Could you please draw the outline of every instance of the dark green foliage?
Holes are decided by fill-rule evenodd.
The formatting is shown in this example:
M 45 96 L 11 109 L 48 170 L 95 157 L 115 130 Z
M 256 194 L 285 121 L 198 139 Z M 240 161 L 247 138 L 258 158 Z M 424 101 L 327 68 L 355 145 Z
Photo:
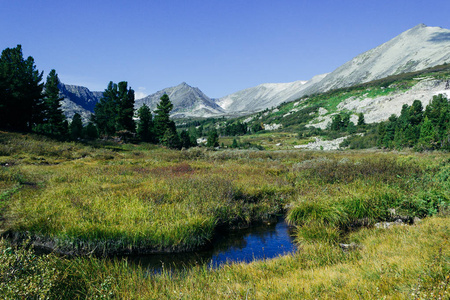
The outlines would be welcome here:
M 424 114 L 430 121 L 433 125 L 437 133 L 437 140 L 440 144 L 438 146 L 444 149 L 450 149 L 450 143 L 449 139 L 450 135 L 450 101 L 445 97 L 441 94 L 434 96 L 432 100 L 426 108 Z
M 264 129 L 263 128 L 263 127 L 261 123 L 259 122 L 255 122 L 251 127 L 251 131 L 252 133 L 256 133 Z
M 209 147 L 218 147 L 219 145 L 219 138 L 217 130 L 214 128 L 209 131 L 206 146 Z
M 85 128 L 84 126 L 84 136 L 89 139 L 97 139 L 99 136 L 97 128 L 94 124 L 95 123 L 89 122 Z
M 134 109 L 135 97 L 134 92 L 131 88 L 127 89 L 127 82 L 123 81 L 124 82 L 119 82 L 118 87 L 118 96 L 117 119 L 117 130 L 124 130 L 133 133 L 136 131 L 136 125 L 133 119 L 134 113 Z
M 154 127 L 157 140 L 163 144 L 166 144 L 168 137 L 174 138 L 176 134 L 176 127 L 174 122 L 170 120 L 170 113 L 173 109 L 173 105 L 170 100 L 167 94 L 165 94 L 160 98 L 160 102 L 157 106 L 157 109 L 155 110 Z
M 154 127 L 154 131 L 158 142 L 163 145 L 169 148 L 178 149 L 182 147 L 180 139 L 176 130 L 176 126 L 174 121 L 170 120 L 170 113 L 173 108 L 173 105 L 170 100 L 167 94 L 165 94 L 160 98 L 160 102 L 157 106 L 157 109 L 155 110 Z
M 38 71 L 34 63 L 34 59 L 30 56 L 25 60 L 23 57 L 21 44 L 14 48 L 7 48 L 3 50 L 0 59 L 0 128 L 23 131 L 31 131 L 36 124 L 42 123 L 43 101 L 43 83 L 41 83 L 43 74 Z
M 239 147 L 236 139 L 233 139 L 232 143 L 231 148 L 238 148 Z
M 359 113 L 358 115 L 358 119 L 357 124 L 358 127 L 366 125 L 365 120 L 364 114 L 363 113 Z
M 108 85 L 107 89 L 104 91 L 103 96 L 100 100 L 96 105 L 94 110 L 95 114 L 94 117 L 94 121 L 98 129 L 99 134 L 109 136 L 114 135 L 116 131 L 116 123 L 118 103 L 118 86 L 111 81 Z
M 34 129 L 36 132 L 58 138 L 66 138 L 68 133 L 68 125 L 64 114 L 61 108 L 61 101 L 65 98 L 59 97 L 59 90 L 58 86 L 60 83 L 56 70 L 52 69 L 47 77 L 47 80 L 45 84 L 45 90 L 44 94 L 45 96 L 43 104 L 43 110 L 42 115 L 43 119 L 41 124 L 37 124 Z
M 175 129 L 171 127 L 168 127 L 165 133 L 160 140 L 160 143 L 165 146 L 169 148 L 176 149 L 181 149 L 181 142 L 179 137 Z
M 353 122 L 350 122 L 350 114 L 348 113 L 340 113 L 333 116 L 331 124 L 329 125 L 329 129 L 333 131 L 346 131 L 351 134 L 355 133 L 356 131 L 356 127 Z
M 448 149 L 450 134 L 449 117 L 450 119 L 449 106 L 449 101 L 442 95 L 436 95 L 424 111 L 421 101 L 415 100 L 411 106 L 404 104 L 399 117 L 393 115 L 385 122 L 380 123 L 378 129 L 378 147 L 392 148 L 413 147 L 418 150 Z
M 139 118 L 137 130 L 138 138 L 143 141 L 146 142 L 155 142 L 156 140 L 155 136 L 154 135 L 154 128 L 153 124 L 152 115 L 149 107 L 145 104 L 143 104 L 139 109 L 137 113 L 137 114 Z
M 100 135 L 110 136 L 115 135 L 117 131 L 121 131 L 123 134 L 132 136 L 136 132 L 135 123 L 133 119 L 134 111 L 134 91 L 130 88 L 127 87 L 127 82 L 123 81 L 116 84 L 111 81 L 108 85 L 107 89 L 104 91 L 103 96 L 97 104 L 94 110 L 95 113 L 94 120 Z
M 180 139 L 181 147 L 187 149 L 191 147 L 197 146 L 197 143 L 194 137 L 193 139 L 188 132 L 184 130 L 180 132 Z
M 81 116 L 77 113 L 75 113 L 70 124 L 69 130 L 71 139 L 76 140 L 82 137 L 83 135 L 83 126 Z
M 228 136 L 232 136 L 245 135 L 248 131 L 247 125 L 244 123 L 239 121 L 234 123 L 228 124 L 222 129 L 222 134 Z M 261 124 L 256 124 L 257 126 L 255 126 L 256 131 L 258 131 L 262 129 L 261 126 Z M 259 129 L 258 130 L 258 125 L 259 125 Z

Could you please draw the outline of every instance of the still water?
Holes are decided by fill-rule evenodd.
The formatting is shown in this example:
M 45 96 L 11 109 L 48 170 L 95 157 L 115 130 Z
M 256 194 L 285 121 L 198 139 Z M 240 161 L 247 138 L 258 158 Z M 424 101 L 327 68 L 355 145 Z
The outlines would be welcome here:
M 197 265 L 206 265 L 212 269 L 229 262 L 250 262 L 255 260 L 268 259 L 282 255 L 295 252 L 297 248 L 294 243 L 293 236 L 293 229 L 287 225 L 284 219 L 279 219 L 276 224 L 261 225 L 245 229 L 236 230 L 218 237 L 210 249 L 193 252 L 183 253 L 159 254 L 128 256 L 126 258 L 131 264 L 138 264 L 150 271 L 157 272 L 161 271 L 163 268 L 167 270 L 174 270 L 188 268 Z

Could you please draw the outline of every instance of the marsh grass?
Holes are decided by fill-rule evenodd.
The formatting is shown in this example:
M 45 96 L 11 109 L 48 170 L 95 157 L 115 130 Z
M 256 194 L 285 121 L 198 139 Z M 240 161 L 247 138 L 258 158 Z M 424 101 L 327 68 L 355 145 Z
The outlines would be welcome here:
M 345 253 L 337 246 L 325 241 L 308 242 L 302 243 L 300 250 L 295 254 L 268 260 L 257 261 L 249 264 L 231 264 L 212 270 L 205 266 L 198 266 L 175 273 L 164 271 L 158 274 L 148 274 L 146 270 L 138 267 L 130 268 L 126 261 L 114 261 L 98 258 L 77 258 L 69 260 L 50 255 L 38 257 L 28 250 L 11 247 L 4 240 L 0 245 L 1 255 L 0 266 L 3 274 L 15 274 L 1 277 L 2 292 L 9 288 L 15 288 L 18 296 L 31 297 L 36 295 L 36 288 L 27 289 L 30 285 L 39 286 L 43 284 L 38 279 L 44 277 L 45 289 L 39 289 L 40 293 L 50 299 L 67 298 L 91 299 L 95 298 L 116 299 L 225 299 L 234 298 L 273 299 L 345 299 L 352 298 L 375 299 L 382 298 L 405 299 L 445 299 L 449 298 L 450 252 L 449 236 L 450 225 L 448 216 L 427 218 L 420 225 L 396 227 L 389 230 L 364 229 L 351 234 L 349 239 L 363 245 L 357 250 Z M 13 299 L 17 295 L 5 294 L 5 299 Z M 25 278 L 30 284 L 25 284 Z
M 165 298 L 169 299 L 254 298 L 258 299 L 285 298 L 414 298 L 417 292 L 428 295 L 448 292 L 449 248 L 448 241 L 449 231 L 450 171 L 449 156 L 445 153 L 413 153 L 266 151 L 243 150 L 233 151 L 214 151 L 198 148 L 181 151 L 173 151 L 148 145 L 92 144 L 62 143 L 31 135 L 0 133 L 0 218 L 2 229 L 21 234 L 26 238 L 52 244 L 63 253 L 96 254 L 183 251 L 204 247 L 213 239 L 217 229 L 247 226 L 286 213 L 289 222 L 296 225 L 299 251 L 294 255 L 247 264 L 230 264 L 213 271 L 201 265 L 176 274 L 167 272 L 154 276 L 139 268 L 130 268 L 126 263 L 91 257 L 67 260 L 52 255 L 28 260 L 29 253 L 3 242 L 0 246 L 8 263 L 1 262 L 10 269 L 12 260 L 22 261 L 32 269 L 29 274 L 46 274 L 47 270 L 55 270 L 54 277 L 48 277 L 51 284 L 41 290 L 52 299 L 62 294 L 66 298 Z M 390 220 L 398 216 L 427 218 L 419 226 L 403 226 L 385 231 L 369 228 L 376 222 Z M 29 285 L 19 277 L 2 277 L 3 286 L 25 288 Z M 361 243 L 361 248 L 345 253 L 337 245 L 341 241 Z

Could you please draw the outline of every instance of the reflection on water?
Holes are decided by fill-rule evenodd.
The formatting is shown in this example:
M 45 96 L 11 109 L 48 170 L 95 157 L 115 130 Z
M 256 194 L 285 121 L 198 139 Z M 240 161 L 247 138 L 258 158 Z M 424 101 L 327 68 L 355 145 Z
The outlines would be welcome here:
M 143 267 L 156 272 L 160 271 L 163 267 L 170 270 L 188 268 L 195 265 L 206 265 L 213 268 L 217 267 L 228 262 L 250 262 L 254 260 L 273 258 L 284 254 L 296 252 L 296 247 L 293 243 L 292 230 L 282 218 L 277 224 L 263 225 L 246 229 L 238 230 L 226 234 L 217 238 L 211 249 L 194 252 L 165 254 L 156 254 L 129 256 L 125 257 L 128 261 L 134 264 L 139 264 Z

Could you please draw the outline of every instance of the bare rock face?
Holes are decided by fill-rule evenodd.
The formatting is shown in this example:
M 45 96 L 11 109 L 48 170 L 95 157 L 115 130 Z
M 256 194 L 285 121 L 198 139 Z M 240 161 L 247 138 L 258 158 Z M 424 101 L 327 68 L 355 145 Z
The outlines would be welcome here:
M 333 89 L 350 86 L 378 79 L 397 74 L 421 70 L 434 66 L 450 62 L 450 30 L 439 27 L 429 27 L 423 24 L 419 24 L 387 42 L 379 46 L 357 56 L 326 76 L 319 82 L 303 90 L 306 94 L 310 94 L 318 92 L 322 92 Z
M 174 118 L 191 117 L 207 117 L 216 116 L 224 113 L 224 110 L 211 99 L 203 93 L 200 89 L 190 86 L 184 82 L 179 85 L 161 90 L 151 95 L 135 101 L 135 108 L 137 109 L 145 103 L 152 111 L 156 109 L 157 105 L 160 101 L 160 98 L 165 94 L 167 94 L 174 107 L 171 114 Z
M 79 113 L 81 116 L 84 123 L 86 123 L 90 120 L 90 116 L 94 111 L 95 106 L 102 97 L 104 92 L 91 92 L 88 88 L 81 86 L 72 85 L 68 85 L 60 83 L 58 87 L 60 91 L 60 96 L 64 98 L 62 102 L 62 108 L 66 116 L 70 121 L 75 113 Z
M 276 106 L 284 102 L 293 101 L 303 96 L 327 91 L 333 89 L 346 87 L 386 77 L 392 75 L 420 70 L 445 63 L 450 63 L 450 30 L 437 27 L 430 27 L 420 24 L 406 31 L 389 41 L 357 56 L 330 73 L 316 76 L 307 81 L 299 81 L 288 83 L 274 83 L 262 84 L 251 88 L 245 89 L 216 100 L 216 103 L 229 113 L 246 112 L 250 113 Z

